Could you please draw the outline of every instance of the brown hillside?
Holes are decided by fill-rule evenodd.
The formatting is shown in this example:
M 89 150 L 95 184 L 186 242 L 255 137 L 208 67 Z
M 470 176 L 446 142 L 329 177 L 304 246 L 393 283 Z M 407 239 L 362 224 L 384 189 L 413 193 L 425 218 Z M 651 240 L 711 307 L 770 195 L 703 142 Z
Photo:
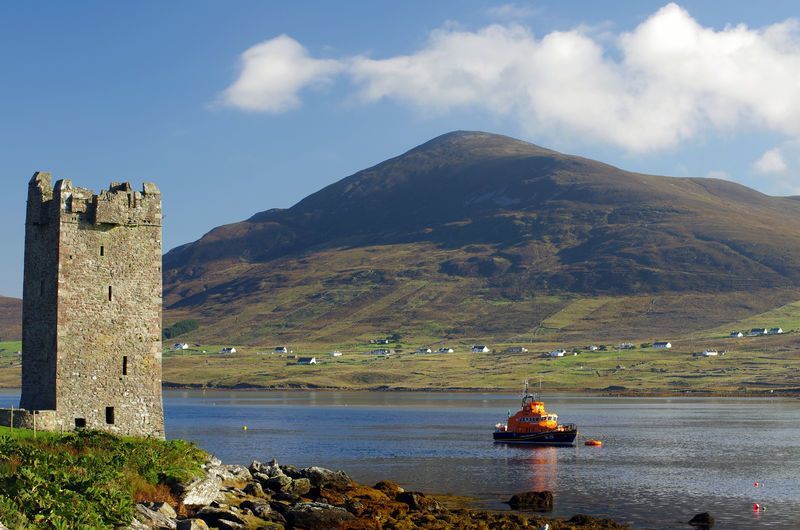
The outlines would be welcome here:
M 0 341 L 21 340 L 22 304 L 22 300 L 20 299 L 0 296 Z
M 454 132 L 437 138 L 404 154 L 336 182 L 285 210 L 268 210 L 241 222 L 216 228 L 196 242 L 174 249 L 165 256 L 165 301 L 169 315 L 238 318 L 241 324 L 269 321 L 268 329 L 246 331 L 229 322 L 225 329 L 238 335 L 274 336 L 273 324 L 285 330 L 359 318 L 378 326 L 383 318 L 402 326 L 427 324 L 436 329 L 467 327 L 506 328 L 497 321 L 515 313 L 530 329 L 551 310 L 542 296 L 556 297 L 672 293 L 720 294 L 800 287 L 800 202 L 767 196 L 740 185 L 715 179 L 664 177 L 632 173 L 595 161 L 559 153 L 506 137 L 478 132 Z M 494 314 L 469 302 L 479 298 L 512 305 Z M 485 313 L 479 323 L 471 312 Z

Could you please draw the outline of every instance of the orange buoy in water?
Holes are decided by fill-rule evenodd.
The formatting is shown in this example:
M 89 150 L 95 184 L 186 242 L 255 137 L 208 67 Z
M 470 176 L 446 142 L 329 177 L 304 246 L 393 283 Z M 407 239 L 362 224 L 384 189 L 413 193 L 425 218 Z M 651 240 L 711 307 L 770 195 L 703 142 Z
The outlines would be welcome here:
M 602 441 L 594 439 L 590 439 L 585 441 L 585 446 L 602 446 Z

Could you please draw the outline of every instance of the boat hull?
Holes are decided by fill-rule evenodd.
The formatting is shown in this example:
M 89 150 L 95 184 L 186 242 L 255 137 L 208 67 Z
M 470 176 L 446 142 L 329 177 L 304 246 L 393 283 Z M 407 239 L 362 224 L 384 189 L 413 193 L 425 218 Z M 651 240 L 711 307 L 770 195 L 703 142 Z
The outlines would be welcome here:
M 500 443 L 557 446 L 573 446 L 578 433 L 577 429 L 567 431 L 550 431 L 534 433 L 518 433 L 499 431 L 493 433 L 494 442 Z

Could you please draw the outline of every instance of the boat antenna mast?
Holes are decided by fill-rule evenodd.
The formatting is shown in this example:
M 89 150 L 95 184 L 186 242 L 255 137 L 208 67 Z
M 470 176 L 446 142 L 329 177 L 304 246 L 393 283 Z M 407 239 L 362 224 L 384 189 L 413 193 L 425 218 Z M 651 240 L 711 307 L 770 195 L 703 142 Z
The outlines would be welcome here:
M 529 394 L 529 382 L 527 378 L 524 382 L 524 390 L 523 394 L 522 403 L 523 408 L 530 402 L 536 401 L 536 394 Z

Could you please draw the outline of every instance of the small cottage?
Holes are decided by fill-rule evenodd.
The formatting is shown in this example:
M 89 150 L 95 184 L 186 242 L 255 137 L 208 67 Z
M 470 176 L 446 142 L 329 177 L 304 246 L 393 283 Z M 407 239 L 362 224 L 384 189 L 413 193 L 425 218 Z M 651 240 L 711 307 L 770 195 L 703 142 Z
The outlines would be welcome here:
M 421 354 L 427 354 L 432 353 L 432 350 L 429 348 L 422 347 L 417 349 L 416 353 Z
M 317 364 L 317 361 L 315 357 L 299 357 L 297 361 L 298 366 L 299 365 L 308 365 Z
M 333 357 L 340 357 L 342 356 L 342 352 L 335 350 L 336 351 L 333 351 L 329 354 Z
M 668 349 L 672 348 L 672 344 L 669 342 L 663 341 L 661 342 L 654 342 L 652 345 L 653 348 L 658 349 Z
M 220 351 L 220 353 L 225 354 L 229 354 L 236 353 L 237 351 L 235 347 L 223 347 Z
M 506 353 L 524 353 L 528 352 L 528 349 L 524 347 L 519 346 L 517 347 L 512 347 L 505 349 Z
M 477 344 L 472 346 L 472 350 L 471 348 L 472 353 L 486 353 L 490 351 L 490 349 L 486 346 L 482 344 Z
M 279 346 L 274 349 L 275 354 L 276 353 L 288 353 L 289 351 L 287 347 L 285 346 Z
M 566 350 L 562 349 L 558 349 L 550 352 L 549 355 L 551 357 L 563 357 L 567 354 Z
M 175 343 L 172 348 L 174 350 L 185 350 L 189 349 L 189 345 L 186 343 Z
M 436 351 L 439 353 L 452 353 L 455 351 L 451 348 L 447 347 L 442 347 L 444 348 L 440 348 Z
M 778 327 L 773 327 L 768 330 L 767 334 L 771 335 L 778 334 L 782 334 L 783 332 L 782 328 Z
M 766 335 L 768 331 L 767 328 L 752 328 L 749 334 L 751 336 L 757 336 Z
M 733 338 L 740 338 L 744 337 L 744 334 L 740 331 L 734 331 L 730 333 L 730 337 Z

